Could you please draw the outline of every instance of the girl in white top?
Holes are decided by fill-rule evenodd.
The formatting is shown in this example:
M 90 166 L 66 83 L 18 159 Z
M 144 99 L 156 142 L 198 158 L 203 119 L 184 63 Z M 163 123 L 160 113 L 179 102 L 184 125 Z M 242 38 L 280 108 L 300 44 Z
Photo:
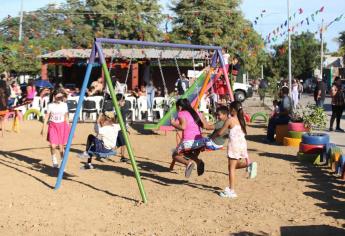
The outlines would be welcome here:
M 236 198 L 237 196 L 234 189 L 235 185 L 235 169 L 248 168 L 250 178 L 255 178 L 257 171 L 257 163 L 249 160 L 247 149 L 247 143 L 245 138 L 246 130 L 246 125 L 244 117 L 244 113 L 240 102 L 235 101 L 230 104 L 230 112 L 231 116 L 224 124 L 224 125 L 213 137 L 225 135 L 227 129 L 229 132 L 229 140 L 227 153 L 228 159 L 229 181 L 229 186 L 222 192 L 220 194 L 221 197 L 232 198 Z
M 95 126 L 95 130 L 97 135 L 97 137 L 91 134 L 87 138 L 86 148 L 84 152 L 78 155 L 80 158 L 87 157 L 89 162 L 84 166 L 86 170 L 87 169 L 94 169 L 93 165 L 91 164 L 93 155 L 95 153 L 105 153 L 105 154 L 113 152 L 113 150 L 116 146 L 116 142 L 118 135 L 119 131 L 121 130 L 120 125 L 116 122 L 115 117 L 113 112 L 105 112 L 100 115 Z
M 68 109 L 67 105 L 64 101 L 65 95 L 61 89 L 53 91 L 53 102 L 48 104 L 47 113 L 44 120 L 42 129 L 41 133 L 43 136 L 45 128 L 47 122 L 48 124 L 48 128 L 47 139 L 51 146 L 51 153 L 52 157 L 53 167 L 57 168 L 58 164 L 56 156 L 56 151 L 59 147 L 61 157 L 62 159 L 64 151 L 64 147 L 67 143 L 68 138 L 70 129 L 68 122 Z

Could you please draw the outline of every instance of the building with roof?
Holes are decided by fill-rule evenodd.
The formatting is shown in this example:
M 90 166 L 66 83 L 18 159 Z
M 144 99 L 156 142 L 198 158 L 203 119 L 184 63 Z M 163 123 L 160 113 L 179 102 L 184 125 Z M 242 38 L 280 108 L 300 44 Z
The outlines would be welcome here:
M 162 69 L 167 86 L 170 91 L 173 87 L 175 82 L 179 75 L 176 66 L 176 61 L 181 73 L 186 73 L 188 69 L 193 69 L 193 61 L 198 62 L 198 65 L 203 65 L 199 62 L 208 62 L 210 55 L 209 51 L 175 50 L 171 49 L 167 50 L 142 48 L 126 49 L 113 48 L 103 50 L 108 67 L 110 67 L 111 76 L 115 76 L 122 83 L 126 82 L 129 89 L 133 89 L 143 84 L 143 71 L 147 65 L 146 61 L 151 61 L 150 66 L 151 76 L 155 85 L 159 87 L 164 85 L 163 84 L 158 64 L 158 58 L 162 63 L 163 67 Z M 74 84 L 77 86 L 81 86 L 85 73 L 87 64 L 91 53 L 91 49 L 62 49 L 60 50 L 39 56 L 42 62 L 41 73 L 42 80 L 43 79 L 62 80 L 58 82 Z M 90 80 L 91 81 L 104 76 L 100 64 L 97 59 L 93 69 Z M 48 75 L 48 66 L 50 73 Z

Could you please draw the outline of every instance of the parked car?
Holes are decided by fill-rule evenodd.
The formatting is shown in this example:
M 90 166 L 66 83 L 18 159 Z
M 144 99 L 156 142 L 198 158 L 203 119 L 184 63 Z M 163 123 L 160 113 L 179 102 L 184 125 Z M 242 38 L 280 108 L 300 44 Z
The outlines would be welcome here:
M 238 101 L 242 102 L 246 99 L 253 96 L 253 89 L 251 85 L 240 83 L 235 82 L 233 87 L 235 100 Z

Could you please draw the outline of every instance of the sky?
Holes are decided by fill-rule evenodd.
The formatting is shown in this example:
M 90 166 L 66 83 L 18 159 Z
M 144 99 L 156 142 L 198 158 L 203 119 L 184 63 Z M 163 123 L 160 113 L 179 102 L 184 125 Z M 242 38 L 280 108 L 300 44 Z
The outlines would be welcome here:
M 309 30 L 313 32 L 317 31 L 320 27 L 323 19 L 326 24 L 330 22 L 342 14 L 344 14 L 342 20 L 331 25 L 325 33 L 324 38 L 330 52 L 338 50 L 338 44 L 335 39 L 341 31 L 345 31 L 345 0 L 290 0 L 291 9 L 290 11 L 292 16 L 297 11 L 296 17 L 292 20 L 291 24 L 294 25 L 304 20 L 303 26 L 297 28 L 297 32 Z M 242 0 L 241 8 L 246 18 L 254 23 L 255 18 L 259 17 L 258 23 L 254 24 L 254 28 L 264 37 L 285 22 L 287 18 L 287 0 Z M 0 12 L 0 20 L 8 15 L 15 16 L 19 15 L 21 0 L 0 0 L 1 7 Z M 24 11 L 34 10 L 49 3 L 60 3 L 65 1 L 63 0 L 23 0 L 24 4 Z M 316 16 L 314 23 L 311 19 L 310 15 L 322 7 L 324 5 L 324 11 Z M 168 0 L 161 0 L 162 5 L 166 8 L 168 4 L 172 2 Z M 310 25 L 306 27 L 306 17 L 309 17 Z M 298 9 L 303 8 L 303 14 L 298 14 Z M 284 39 L 285 35 L 277 41 L 277 43 Z M 265 10 L 262 17 L 259 15 Z

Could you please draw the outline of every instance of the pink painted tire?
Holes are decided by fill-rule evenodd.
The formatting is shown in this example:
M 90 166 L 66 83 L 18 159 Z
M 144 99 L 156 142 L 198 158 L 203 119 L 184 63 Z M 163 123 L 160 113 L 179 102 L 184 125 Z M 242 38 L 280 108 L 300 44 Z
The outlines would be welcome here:
M 288 131 L 303 132 L 307 132 L 308 130 L 304 125 L 304 123 L 300 122 L 289 122 L 288 125 Z

